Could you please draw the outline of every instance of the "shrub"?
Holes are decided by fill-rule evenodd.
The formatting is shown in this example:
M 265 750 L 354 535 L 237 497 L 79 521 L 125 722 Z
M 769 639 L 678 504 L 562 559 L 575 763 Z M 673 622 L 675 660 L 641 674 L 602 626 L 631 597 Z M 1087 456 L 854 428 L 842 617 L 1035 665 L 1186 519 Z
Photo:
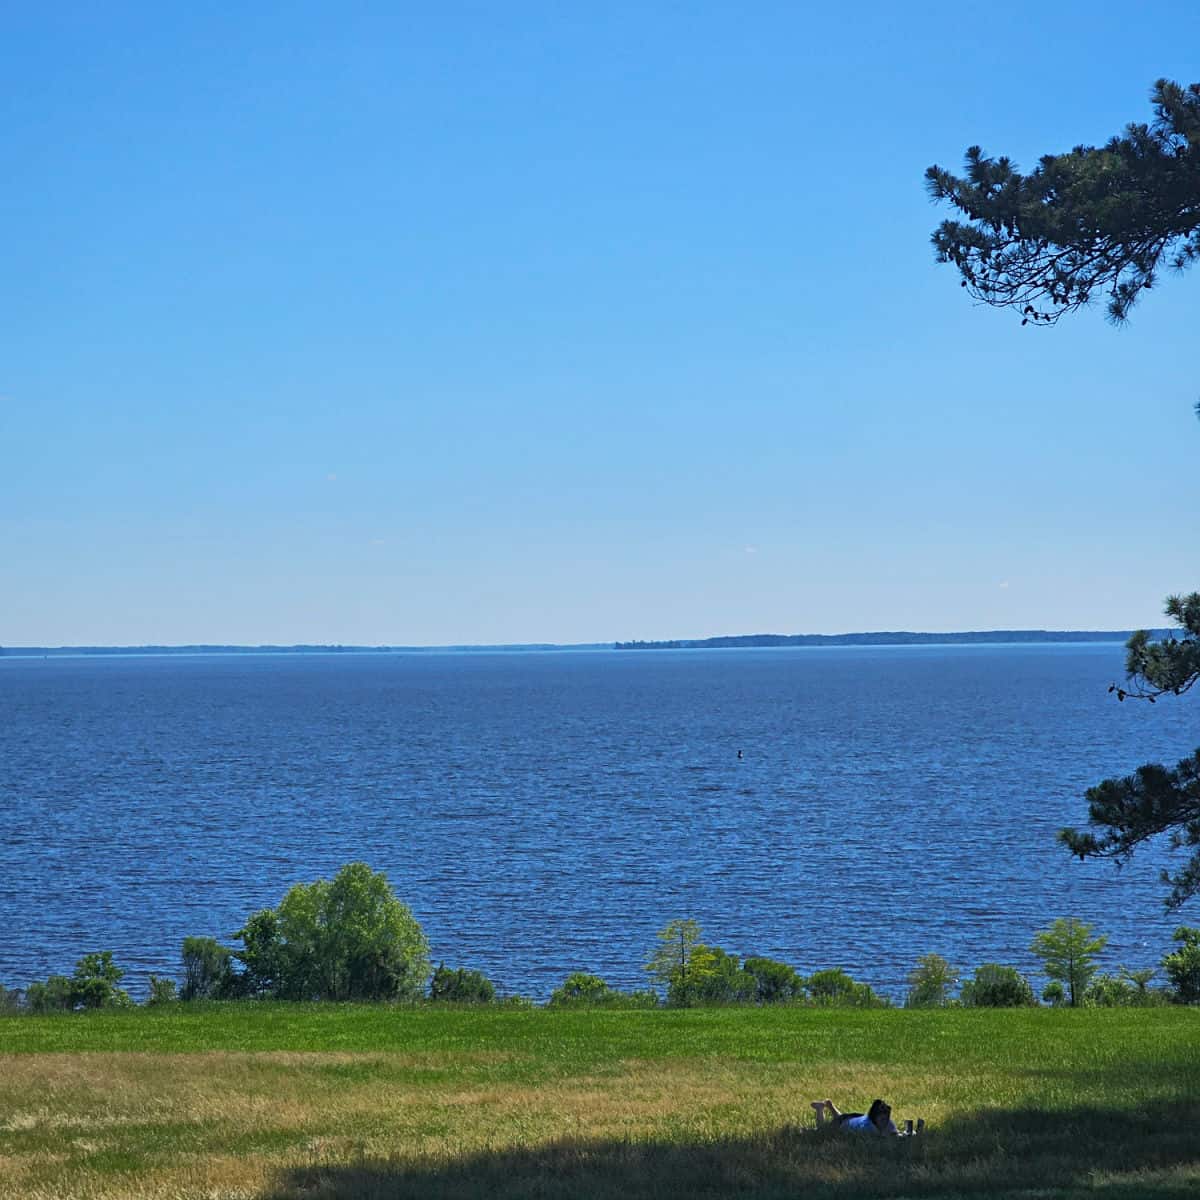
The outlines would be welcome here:
M 961 992 L 961 1001 L 965 1006 L 980 1007 L 1013 1007 L 1036 1006 L 1037 1002 L 1030 982 L 1013 967 L 992 963 L 986 963 L 977 968 L 973 979 L 964 983 Z
M 1053 1007 L 1061 1007 L 1067 1003 L 1067 994 L 1061 982 L 1053 979 L 1043 990 L 1041 998 L 1043 1002 Z
M 691 1007 L 713 1004 L 726 1004 L 751 1002 L 756 998 L 758 987 L 757 979 L 741 967 L 738 956 L 730 954 L 720 948 L 698 944 L 693 949 L 688 973 L 674 978 L 668 990 L 668 1004 L 678 1007 Z
M 114 963 L 110 950 L 81 956 L 71 976 L 52 975 L 45 980 L 31 983 L 25 994 L 25 1005 L 32 1013 L 44 1013 L 131 1006 L 133 1002 L 126 992 L 116 986 L 126 973 Z
M 1132 971 L 1122 966 L 1120 970 L 1120 977 L 1130 985 L 1130 1003 L 1135 1006 L 1155 1006 L 1169 1003 L 1170 996 L 1162 989 L 1148 987 L 1156 972 L 1155 968 L 1145 968 Z
M 297 998 L 289 994 L 293 977 L 291 948 L 281 940 L 278 913 L 272 909 L 263 909 L 251 915 L 243 928 L 232 935 L 242 940 L 244 949 L 232 952 L 232 957 L 241 962 L 242 970 L 237 974 L 236 992 L 247 997 Z
M 530 997 L 518 994 L 499 996 L 495 1002 L 498 1007 L 526 1011 L 531 1011 L 537 1007 L 535 1000 Z
M 869 985 L 855 981 L 848 973 L 839 968 L 817 971 L 807 980 L 806 989 L 813 1002 L 822 1006 L 847 1007 L 887 1007 L 887 1000 L 876 995 Z
M 560 987 L 553 991 L 548 1004 L 552 1007 L 578 1007 L 599 1006 L 607 1004 L 619 995 L 601 978 L 595 975 L 582 972 L 574 972 L 568 976 Z
M 942 1007 L 950 1002 L 952 989 L 958 984 L 957 972 L 942 955 L 928 954 L 921 957 L 908 976 L 909 989 L 905 1001 L 905 1006 L 911 1008 Z
M 149 996 L 146 1002 L 148 1006 L 159 1006 L 176 1002 L 178 999 L 177 988 L 175 980 L 150 974 L 149 979 Z
M 19 989 L 10 989 L 0 984 L 0 1015 L 10 1015 L 19 1012 L 22 1006 L 24 992 Z
M 439 964 L 432 977 L 430 985 L 430 999 L 434 1001 L 461 1003 L 493 1003 L 497 997 L 494 985 L 479 971 L 459 968 L 454 970 L 446 968 L 444 964 Z
M 803 979 L 790 965 L 764 957 L 750 957 L 745 960 L 742 968 L 756 980 L 756 1000 L 760 1003 L 779 1003 L 797 1000 L 803 997 L 805 984 Z
M 182 943 L 181 953 L 184 976 L 184 982 L 179 998 L 185 1001 L 227 998 L 236 991 L 235 978 L 232 962 L 233 952 L 210 937 L 185 937 Z
M 1135 989 L 1127 980 L 1108 974 L 1097 974 L 1091 981 L 1082 998 L 1082 1002 L 1089 1007 L 1112 1007 L 1132 1005 Z
M 612 989 L 605 1007 L 633 1010 L 640 1010 L 657 1008 L 661 999 L 653 989 L 637 989 L 627 992 Z
M 71 981 L 66 975 L 50 975 L 45 981 L 31 982 L 26 991 L 25 1003 L 30 1012 L 38 1014 L 71 1011 L 74 1007 L 71 995 Z
M 1180 925 L 1173 934 L 1173 941 L 1179 944 L 1179 949 L 1169 953 L 1162 959 L 1162 965 L 1168 977 L 1176 1001 L 1180 1003 L 1200 1003 L 1200 929 Z
M 86 954 L 78 960 L 69 984 L 69 993 L 72 1009 L 93 1009 L 130 1006 L 132 1002 L 127 993 L 117 987 L 125 972 L 113 962 L 113 957 L 110 951 Z
M 1161 991 L 1147 987 L 1154 970 L 1130 971 L 1122 968 L 1119 975 L 1098 974 L 1093 979 L 1083 997 L 1083 1003 L 1090 1007 L 1115 1007 L 1119 1006 L 1148 1007 L 1167 1003 L 1168 999 Z
M 651 989 L 624 992 L 610 986 L 600 977 L 582 972 L 575 972 L 568 976 L 561 986 L 555 989 L 547 1002 L 547 1007 L 558 1008 L 597 1008 L 631 1010 L 642 1010 L 656 1008 L 659 1004 L 659 995 Z

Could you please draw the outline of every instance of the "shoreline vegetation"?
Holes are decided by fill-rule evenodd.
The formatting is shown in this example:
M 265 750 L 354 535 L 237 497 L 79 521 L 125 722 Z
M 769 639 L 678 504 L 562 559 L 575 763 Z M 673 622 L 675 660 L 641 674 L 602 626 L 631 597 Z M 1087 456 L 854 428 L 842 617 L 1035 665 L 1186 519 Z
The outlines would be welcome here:
M 21 658 L 45 657 L 247 655 L 369 654 L 499 653 L 504 652 L 696 649 L 807 646 L 861 646 L 1110 643 L 1126 643 L 1135 631 L 992 630 L 951 632 L 857 632 L 837 634 L 750 634 L 691 639 L 646 640 L 582 643 L 451 644 L 438 646 L 317 644 L 265 645 L 203 644 L 107 646 L 0 646 L 0 657 Z M 1171 630 L 1149 630 L 1150 637 L 1162 638 Z
M 181 948 L 181 979 L 150 974 L 146 1009 L 198 1002 L 384 1002 L 412 1006 L 453 1004 L 531 1009 L 537 1002 L 523 995 L 503 995 L 480 970 L 433 964 L 432 950 L 410 907 L 396 896 L 385 874 L 356 861 L 343 866 L 333 878 L 292 885 L 277 907 L 254 911 L 231 937 L 242 946 L 223 945 L 211 936 L 185 936 Z M 976 966 L 970 979 L 938 953 L 924 953 L 908 973 L 904 1008 L 1156 1007 L 1200 1004 L 1200 930 L 1180 925 L 1170 948 L 1154 966 L 1120 967 L 1116 975 L 1100 970 L 1107 937 L 1076 917 L 1063 917 L 1034 934 L 1030 947 L 1048 981 L 1039 998 L 1030 979 L 1011 966 L 990 961 Z M 706 941 L 697 921 L 680 917 L 664 925 L 644 963 L 648 987 L 626 992 L 578 966 L 547 999 L 546 1008 L 631 1010 L 729 1007 L 892 1008 L 893 1001 L 834 965 L 803 975 L 787 963 L 756 954 L 733 953 Z M 107 950 L 84 954 L 70 975 L 56 973 L 18 989 L 0 985 L 0 1015 L 29 1017 L 137 1007 L 135 1000 L 120 985 L 127 973 Z M 1166 974 L 1166 984 L 1154 983 L 1159 967 Z

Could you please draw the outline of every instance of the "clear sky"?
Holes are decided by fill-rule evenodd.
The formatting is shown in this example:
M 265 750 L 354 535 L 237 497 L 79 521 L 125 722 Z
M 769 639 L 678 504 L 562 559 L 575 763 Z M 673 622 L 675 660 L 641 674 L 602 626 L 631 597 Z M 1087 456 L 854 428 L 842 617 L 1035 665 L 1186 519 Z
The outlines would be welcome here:
M 922 189 L 928 163 L 957 167 L 972 142 L 1031 167 L 1042 153 L 1100 141 L 1148 115 L 1155 78 L 1200 79 L 1198 3 L 929 3 L 279 4 L 180 6 L 112 3 L 8 6 L 1 24 L 0 230 L 0 644 L 562 642 L 759 632 L 1156 625 L 1165 594 L 1196 588 L 1200 274 L 1168 279 L 1116 330 L 1098 308 L 1043 331 L 969 301 L 927 243 L 941 215 Z

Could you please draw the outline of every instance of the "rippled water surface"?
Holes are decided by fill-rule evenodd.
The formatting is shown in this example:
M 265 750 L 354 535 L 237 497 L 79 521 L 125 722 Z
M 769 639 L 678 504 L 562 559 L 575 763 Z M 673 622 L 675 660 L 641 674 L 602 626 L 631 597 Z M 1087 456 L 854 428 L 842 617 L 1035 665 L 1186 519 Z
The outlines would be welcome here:
M 967 967 L 990 958 L 1030 968 L 1030 934 L 1056 915 L 1078 914 L 1110 933 L 1110 966 L 1156 964 L 1181 916 L 1166 917 L 1152 854 L 1123 871 L 1073 862 L 1053 843 L 1056 828 L 1085 819 L 1084 788 L 1152 758 L 1174 762 L 1199 744 L 1196 704 L 1188 697 L 1154 706 L 1113 703 L 1104 688 L 1121 673 L 1122 648 L 1113 644 L 626 652 L 0 659 L 0 981 L 11 986 L 69 968 L 86 950 L 113 949 L 137 993 L 148 971 L 178 974 L 178 943 L 189 933 L 227 938 L 252 910 L 277 903 L 286 888 L 359 858 L 384 871 L 424 925 L 436 961 L 481 968 L 506 989 L 543 997 L 572 969 L 589 969 L 622 986 L 636 986 L 655 931 L 673 916 L 692 915 L 727 950 L 781 957 L 804 971 L 835 965 L 895 995 L 916 956 L 936 951 Z

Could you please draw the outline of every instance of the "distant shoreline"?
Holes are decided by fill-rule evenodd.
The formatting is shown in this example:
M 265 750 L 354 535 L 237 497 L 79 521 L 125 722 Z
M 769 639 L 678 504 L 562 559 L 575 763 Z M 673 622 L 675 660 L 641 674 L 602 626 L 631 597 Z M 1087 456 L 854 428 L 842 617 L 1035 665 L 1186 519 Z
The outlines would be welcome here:
M 1019 644 L 1071 643 L 1121 643 L 1127 641 L 1133 630 L 1103 631 L 994 630 L 961 632 L 866 632 L 835 634 L 756 634 L 704 638 L 568 644 L 540 643 L 516 644 L 420 646 L 313 644 L 277 645 L 230 645 L 208 644 L 118 646 L 0 647 L 0 657 L 160 656 L 353 654 L 506 653 L 564 651 L 710 649 L 770 647 Z M 1169 630 L 1151 630 L 1155 637 L 1168 636 Z
M 674 640 L 617 642 L 613 648 L 621 650 L 640 650 L 807 646 L 868 646 L 913 645 L 1084 643 L 1126 642 L 1134 630 L 1101 631 L 992 630 L 961 632 L 919 632 L 901 631 L 834 634 L 760 634 Z M 1170 631 L 1152 630 L 1154 637 L 1162 637 Z

